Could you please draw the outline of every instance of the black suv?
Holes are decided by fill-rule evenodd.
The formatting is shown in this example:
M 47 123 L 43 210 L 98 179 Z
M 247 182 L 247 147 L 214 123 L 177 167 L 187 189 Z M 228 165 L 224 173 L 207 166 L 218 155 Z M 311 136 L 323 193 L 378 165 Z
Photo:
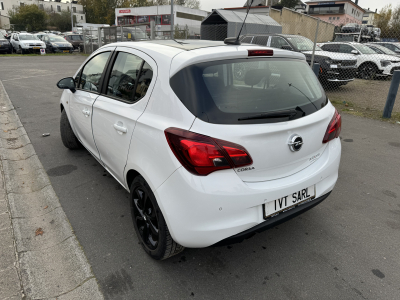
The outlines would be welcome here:
M 356 66 L 357 60 L 353 55 L 345 54 L 341 54 L 324 51 L 316 45 L 315 48 L 314 62 L 320 64 L 319 82 L 326 86 L 333 87 L 343 85 L 354 80 L 356 73 Z M 305 37 L 298 35 L 272 34 L 265 35 L 248 35 L 241 37 L 241 42 L 246 43 L 257 44 L 270 47 L 288 50 L 303 53 L 306 57 L 308 63 L 311 64 L 312 53 L 314 44 L 311 40 Z
M 0 31 L 0 53 L 7 53 L 11 54 L 12 52 L 12 47 L 10 43 L 9 39 L 7 39 Z

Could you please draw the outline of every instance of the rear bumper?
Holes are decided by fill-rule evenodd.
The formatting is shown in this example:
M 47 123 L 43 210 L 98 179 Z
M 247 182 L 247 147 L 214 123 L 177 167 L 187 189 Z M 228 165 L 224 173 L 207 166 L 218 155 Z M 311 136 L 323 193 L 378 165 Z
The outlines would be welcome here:
M 254 227 L 245 231 L 227 238 L 213 245 L 214 246 L 222 246 L 229 245 L 242 242 L 245 239 L 247 239 L 253 236 L 257 233 L 260 233 L 264 231 L 287 221 L 309 210 L 315 206 L 319 204 L 329 196 L 331 192 L 324 195 L 305 204 L 300 205 L 289 211 L 281 214 Z
M 240 239 L 252 231 L 256 231 L 265 226 L 273 226 L 268 222 L 282 222 L 297 215 L 321 202 L 323 197 L 331 192 L 335 185 L 338 177 L 338 171 L 341 155 L 341 144 L 339 139 L 333 139 L 318 160 L 305 169 L 290 176 L 279 179 L 261 182 L 243 182 L 232 169 L 215 172 L 205 176 L 196 176 L 191 174 L 182 167 L 178 169 L 154 192 L 159 205 L 162 211 L 170 232 L 174 240 L 185 247 L 199 248 L 211 246 L 221 241 L 238 235 Z M 316 199 L 277 216 L 268 221 L 264 220 L 263 204 L 293 193 L 314 184 L 316 188 Z

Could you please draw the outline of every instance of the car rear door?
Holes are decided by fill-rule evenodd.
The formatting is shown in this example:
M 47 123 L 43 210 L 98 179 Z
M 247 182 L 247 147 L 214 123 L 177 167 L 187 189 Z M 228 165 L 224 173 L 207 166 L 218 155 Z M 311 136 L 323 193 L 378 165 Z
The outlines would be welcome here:
M 95 157 L 99 159 L 99 153 L 93 139 L 92 128 L 92 107 L 95 101 L 100 96 L 100 88 L 104 73 L 105 68 L 113 50 L 115 47 L 105 49 L 90 59 L 85 65 L 80 73 L 79 78 L 74 79 L 78 82 L 75 93 L 71 93 L 69 106 L 70 122 L 78 139 Z
M 157 75 L 157 66 L 154 60 L 149 56 L 140 51 L 129 48 L 122 47 L 118 47 L 112 62 L 109 67 L 104 82 L 103 94 L 98 97 L 93 107 L 93 119 L 92 119 L 94 139 L 100 154 L 101 159 L 108 171 L 118 180 L 122 183 L 124 182 L 123 174 L 126 163 L 132 136 L 137 120 L 144 111 L 152 92 Z

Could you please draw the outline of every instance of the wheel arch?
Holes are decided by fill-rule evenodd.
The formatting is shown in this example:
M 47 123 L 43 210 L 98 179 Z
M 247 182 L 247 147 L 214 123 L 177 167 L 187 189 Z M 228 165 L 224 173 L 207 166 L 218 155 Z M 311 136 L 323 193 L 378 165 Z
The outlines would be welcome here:
M 379 69 L 379 68 L 377 64 L 375 62 L 371 61 L 365 61 L 367 62 L 363 62 L 358 68 L 359 70 L 362 66 L 366 65 L 370 65 L 374 66 L 378 71 Z
M 64 108 L 63 104 L 61 102 L 60 106 L 61 114 L 63 112 Z
M 135 177 L 139 176 L 137 175 L 142 175 L 139 172 L 133 169 L 131 169 L 127 172 L 126 177 L 126 181 L 128 189 L 130 190 L 131 185 Z

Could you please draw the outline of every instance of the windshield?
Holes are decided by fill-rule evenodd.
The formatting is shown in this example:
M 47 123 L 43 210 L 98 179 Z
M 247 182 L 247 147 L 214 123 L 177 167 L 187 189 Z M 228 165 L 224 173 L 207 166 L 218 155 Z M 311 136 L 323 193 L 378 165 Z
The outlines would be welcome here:
M 381 53 L 392 55 L 396 55 L 397 54 L 393 51 L 383 46 L 375 44 L 371 45 L 367 45 L 370 47 L 372 47 L 373 50 L 375 50 L 374 48 L 378 49 Z M 376 51 L 376 52 L 380 53 L 377 51 Z
M 364 45 L 360 44 L 353 44 L 352 46 L 357 49 L 360 53 L 365 54 L 376 54 L 378 53 L 374 50 Z
M 182 102 L 195 116 L 207 122 L 218 124 L 243 124 L 266 123 L 288 121 L 288 119 L 278 118 L 241 121 L 241 119 L 259 114 L 285 110 L 297 109 L 305 113 L 301 116 L 311 114 L 326 105 L 327 99 L 316 77 L 306 61 L 291 59 L 256 58 L 258 59 L 238 59 L 219 61 L 197 64 L 184 68 L 172 77 L 170 81 L 171 87 Z
M 310 40 L 308 38 L 302 37 L 286 37 L 288 41 L 294 45 L 299 51 L 312 51 L 314 46 L 314 43 Z M 322 51 L 322 49 L 318 46 L 316 44 L 315 50 L 318 51 Z
M 39 40 L 39 38 L 33 35 L 29 34 L 25 34 L 23 35 L 19 35 L 19 39 L 22 40 Z
M 62 42 L 66 43 L 66 40 L 64 38 L 57 36 L 49 36 L 50 43 L 51 42 Z

